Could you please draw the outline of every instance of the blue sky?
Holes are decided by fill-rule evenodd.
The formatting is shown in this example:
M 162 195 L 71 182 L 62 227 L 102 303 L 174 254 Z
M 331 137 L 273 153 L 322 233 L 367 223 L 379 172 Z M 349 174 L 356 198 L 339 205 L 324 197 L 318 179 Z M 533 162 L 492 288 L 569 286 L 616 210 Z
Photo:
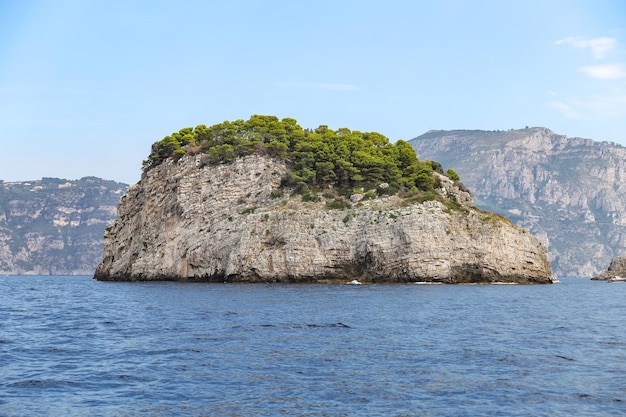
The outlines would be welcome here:
M 306 129 L 325 123 L 328 127 L 380 132 L 392 140 L 411 139 L 431 129 L 507 129 L 541 125 L 561 134 L 626 144 L 626 3 L 622 0 L 503 0 L 371 1 L 367 0 L 263 1 L 0 0 L 0 179 L 8 181 L 58 177 L 72 180 L 91 175 L 133 184 L 141 178 L 141 161 L 147 157 L 152 143 L 184 127 L 246 118 L 255 113 L 295 118 Z

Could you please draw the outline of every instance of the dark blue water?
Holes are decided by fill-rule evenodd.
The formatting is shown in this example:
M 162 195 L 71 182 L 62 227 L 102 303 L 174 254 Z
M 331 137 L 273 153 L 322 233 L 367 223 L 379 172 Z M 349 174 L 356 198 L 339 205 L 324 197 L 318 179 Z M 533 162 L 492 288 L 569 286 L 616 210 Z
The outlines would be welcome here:
M 85 277 L 0 277 L 0 416 L 512 416 L 597 416 L 626 415 L 626 284 L 567 279 L 553 286 L 299 285 L 260 285 L 153 283 L 100 283 Z

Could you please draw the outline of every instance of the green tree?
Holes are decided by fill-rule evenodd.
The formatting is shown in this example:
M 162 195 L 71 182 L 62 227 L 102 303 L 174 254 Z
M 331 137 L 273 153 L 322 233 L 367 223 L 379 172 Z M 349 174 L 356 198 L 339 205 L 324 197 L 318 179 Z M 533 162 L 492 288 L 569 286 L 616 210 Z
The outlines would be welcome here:
M 408 142 L 399 139 L 394 145 L 381 133 L 353 131 L 347 128 L 333 130 L 323 124 L 314 129 L 302 129 L 293 118 L 279 120 L 276 116 L 253 115 L 246 121 L 242 120 L 228 121 L 208 127 L 204 125 L 184 128 L 153 144 L 148 159 L 142 163 L 145 171 L 170 158 L 178 158 L 188 152 L 206 152 L 210 164 L 229 163 L 239 157 L 256 153 L 262 153 L 285 161 L 290 170 L 283 180 L 284 185 L 302 190 L 312 187 L 318 188 L 332 185 L 348 193 L 355 188 L 367 190 L 378 190 L 378 184 L 385 182 L 389 184 L 388 190 L 394 192 L 400 187 L 427 192 L 432 191 L 436 183 L 433 171 L 444 173 L 440 163 L 432 161 L 420 161 Z M 458 182 L 458 174 L 449 168 L 445 175 Z
M 454 169 L 449 168 L 446 172 L 446 176 L 449 178 L 454 181 L 459 181 L 460 179 L 460 177 L 458 173 L 453 170 Z

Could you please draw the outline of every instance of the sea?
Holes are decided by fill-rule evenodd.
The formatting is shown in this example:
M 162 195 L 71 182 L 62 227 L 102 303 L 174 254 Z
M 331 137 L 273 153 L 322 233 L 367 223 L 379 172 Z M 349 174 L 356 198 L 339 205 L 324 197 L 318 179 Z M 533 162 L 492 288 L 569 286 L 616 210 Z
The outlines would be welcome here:
M 1 276 L 0 281 L 0 416 L 457 416 L 626 416 L 626 283 L 608 283 L 566 277 L 554 285 L 395 285 L 225 284 L 157 282 L 97 282 L 86 276 Z

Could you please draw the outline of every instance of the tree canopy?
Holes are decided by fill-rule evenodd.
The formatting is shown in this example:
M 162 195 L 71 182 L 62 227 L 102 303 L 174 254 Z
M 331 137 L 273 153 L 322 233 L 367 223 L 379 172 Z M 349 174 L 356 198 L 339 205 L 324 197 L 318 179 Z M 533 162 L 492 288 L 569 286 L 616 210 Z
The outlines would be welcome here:
M 208 155 L 210 164 L 230 163 L 238 157 L 253 154 L 263 154 L 285 161 L 290 169 L 283 181 L 283 185 L 301 190 L 313 187 L 322 188 L 330 186 L 345 190 L 361 189 L 365 190 L 376 189 L 381 183 L 387 183 L 390 194 L 401 188 L 412 190 L 432 191 L 436 184 L 436 179 L 432 172 L 436 171 L 458 181 L 458 174 L 451 170 L 444 174 L 440 163 L 427 160 L 419 160 L 411 145 L 402 139 L 392 144 L 384 135 L 374 132 L 362 132 L 341 128 L 336 131 L 322 125 L 315 129 L 302 129 L 293 118 L 279 120 L 276 116 L 254 115 L 248 120 L 227 121 L 209 127 L 202 125 L 182 129 L 153 144 L 149 157 L 143 164 L 143 169 L 148 170 L 160 164 L 168 158 L 179 158 L 187 153 L 203 152 Z

